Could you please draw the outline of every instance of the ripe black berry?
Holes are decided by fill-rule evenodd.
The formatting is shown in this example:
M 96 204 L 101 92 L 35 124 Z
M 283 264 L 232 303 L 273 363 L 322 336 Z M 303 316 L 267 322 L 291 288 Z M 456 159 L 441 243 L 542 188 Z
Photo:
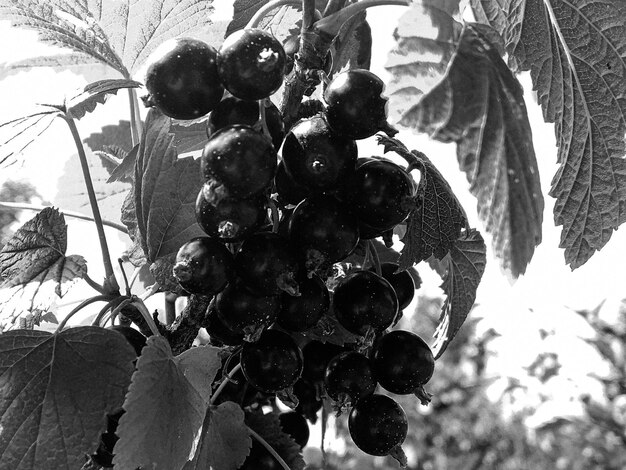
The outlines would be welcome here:
M 347 349 L 341 346 L 331 343 L 312 340 L 303 347 L 304 366 L 303 370 L 302 377 L 312 383 L 315 384 L 324 380 L 326 369 L 329 363 L 333 358 L 347 350 Z
M 415 206 L 414 197 L 414 186 L 412 178 L 403 168 L 388 160 L 372 160 L 361 165 L 356 169 L 347 189 L 347 197 L 360 221 L 365 224 L 383 231 L 390 229 L 404 220 Z
M 307 271 L 313 271 L 344 259 L 356 248 L 359 240 L 358 221 L 354 215 L 334 197 L 326 195 L 316 195 L 301 202 L 295 209 L 290 219 L 289 228 L 289 236 L 295 246 L 298 246 L 304 258 Z
M 302 352 L 292 337 L 288 334 L 278 330 L 265 330 L 256 342 L 244 344 L 241 354 L 241 365 L 244 375 L 250 384 L 262 391 L 268 393 L 274 393 L 293 386 L 302 373 L 303 363 Z
M 220 129 L 231 125 L 242 124 L 253 126 L 259 121 L 259 102 L 242 100 L 233 96 L 229 96 L 222 99 L 209 116 L 207 130 L 210 136 Z M 285 134 L 285 129 L 283 120 L 279 110 L 273 103 L 270 102 L 265 108 L 265 116 L 266 124 L 271 136 L 271 139 L 275 149 L 279 149 Z
M 393 287 L 398 299 L 399 306 L 399 310 L 403 310 L 410 304 L 414 297 L 416 288 L 413 278 L 408 271 L 401 271 L 396 273 L 399 266 L 397 263 L 390 262 L 381 263 L 381 274 Z M 371 268 L 372 272 L 375 268 Z
M 359 448 L 370 455 L 381 456 L 387 455 L 396 447 L 401 445 L 408 433 L 408 421 L 405 413 L 401 406 L 393 399 L 384 395 L 374 394 L 359 401 L 351 410 L 348 421 L 349 431 L 353 441 Z
M 177 253 L 173 273 L 182 288 L 191 294 L 208 295 L 213 295 L 221 291 L 234 276 L 235 272 L 233 256 L 223 244 L 216 240 L 206 237 L 197 237 L 187 242 L 180 247 Z
M 289 241 L 279 234 L 271 232 L 259 232 L 250 236 L 243 242 L 235 256 L 235 265 L 241 279 L 252 289 L 259 293 L 270 294 L 277 294 L 284 292 L 293 295 L 299 295 L 299 288 L 296 279 L 299 268 L 297 255 L 289 248 Z
M 414 393 L 422 385 L 428 382 L 432 376 L 434 369 L 434 357 L 429 347 L 422 338 L 412 332 L 400 330 L 395 330 L 387 333 L 377 340 L 372 352 L 372 362 L 377 379 L 383 388 L 395 394 L 407 394 Z
M 281 296 L 281 308 L 278 315 L 277 323 L 284 329 L 295 332 L 303 332 L 308 330 L 315 326 L 324 315 L 328 312 L 330 305 L 330 294 L 325 284 L 318 275 L 313 274 L 310 278 L 302 275 L 297 278 L 300 295 L 295 297 L 284 292 Z
M 137 330 L 129 326 L 123 325 L 113 325 L 107 328 L 116 331 L 123 335 L 127 341 L 134 349 L 136 353 L 137 357 L 139 357 L 143 348 L 146 344 L 146 337 L 141 333 Z
M 224 184 L 233 197 L 243 198 L 266 190 L 273 180 L 277 163 L 277 154 L 269 138 L 249 126 L 243 125 L 232 125 L 218 130 L 208 141 L 202 153 L 201 166 L 203 176 L 207 179 L 212 176 Z
M 307 187 L 300 184 L 293 180 L 287 173 L 285 169 L 284 163 L 281 159 L 277 166 L 274 182 L 276 191 L 278 194 L 278 201 L 284 205 L 291 204 L 296 205 L 310 195 L 310 191 Z
M 217 64 L 220 79 L 224 86 L 232 95 L 244 100 L 258 100 L 268 97 L 280 88 L 283 80 L 286 57 L 285 52 L 280 42 L 270 33 L 263 30 L 250 28 L 236 31 L 227 37 L 218 51 Z
M 359 335 L 366 335 L 371 327 L 377 331 L 382 331 L 392 325 L 398 313 L 398 300 L 392 286 L 385 279 L 370 271 L 355 271 L 341 280 L 335 289 L 333 300 L 334 309 L 337 319 L 342 326 L 352 333 Z
M 349 351 L 342 353 L 335 357 L 329 362 L 325 372 L 324 383 L 325 389 L 328 395 L 341 407 L 351 404 L 353 405 L 363 398 L 373 394 L 376 387 L 376 382 L 369 358 L 363 354 L 355 351 Z
M 326 114 L 329 125 L 337 133 L 353 139 L 363 139 L 371 136 L 380 130 L 384 131 L 388 134 L 394 135 L 398 132 L 387 123 L 386 108 L 387 99 L 381 96 L 384 86 L 384 82 L 370 71 L 363 69 L 352 69 L 335 76 L 324 92 L 324 99 L 327 105 Z
M 209 335 L 210 341 L 211 344 L 218 347 L 225 346 L 234 346 L 242 344 L 244 340 L 244 334 L 232 331 L 223 321 L 218 314 L 216 306 L 216 298 L 213 298 L 209 305 L 204 319 L 202 325 L 206 330 Z
M 216 62 L 217 52 L 213 47 L 199 40 L 188 38 L 176 38 L 166 42 L 158 50 L 162 52 L 155 61 L 150 64 L 147 71 L 145 83 L 149 94 L 145 100 L 147 105 L 154 105 L 166 115 L 173 118 L 185 120 L 198 118 L 210 112 L 220 101 L 225 90 L 219 80 Z
M 312 190 L 326 190 L 336 187 L 353 173 L 357 158 L 357 146 L 355 141 L 334 133 L 330 129 L 326 121 L 322 115 L 317 115 L 310 118 L 299 121 L 286 136 L 282 150 L 282 155 L 287 173 L 292 177 L 294 181 Z
M 301 448 L 305 447 L 309 440 L 310 432 L 308 424 L 305 418 L 300 414 L 294 411 L 279 414 L 279 418 L 282 430 L 292 438 Z
M 213 177 L 207 180 L 198 194 L 195 207 L 196 220 L 205 233 L 211 237 L 216 238 L 224 242 L 234 242 L 242 240 L 260 228 L 267 218 L 267 198 L 263 193 L 244 198 L 232 197 L 224 185 Z
M 216 307 L 219 317 L 230 330 L 236 333 L 243 333 L 247 339 L 254 339 L 266 328 L 270 326 L 276 319 L 280 305 L 279 296 L 262 296 L 256 295 L 249 291 L 241 281 L 237 280 L 228 284 L 224 290 L 216 296 Z

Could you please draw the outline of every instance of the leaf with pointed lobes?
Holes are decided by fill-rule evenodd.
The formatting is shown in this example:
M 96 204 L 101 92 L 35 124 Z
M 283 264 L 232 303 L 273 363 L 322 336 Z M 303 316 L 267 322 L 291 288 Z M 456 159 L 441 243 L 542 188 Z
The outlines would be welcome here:
M 503 36 L 509 58 L 509 64 L 515 72 L 529 71 L 545 121 L 555 123 L 559 167 L 552 181 L 550 195 L 556 198 L 554 217 L 556 225 L 562 225 L 560 247 L 565 249 L 565 261 L 574 269 L 580 267 L 608 242 L 614 232 L 626 219 L 626 75 L 626 2 L 590 0 L 572 2 L 500 0 L 472 0 L 471 5 L 477 19 L 494 27 Z
M 485 228 L 491 235 L 494 251 L 501 263 L 502 269 L 514 279 L 523 274 L 534 253 L 535 248 L 541 241 L 544 204 L 536 158 L 532 143 L 532 135 L 521 86 L 504 62 L 491 39 L 498 34 L 488 26 L 468 23 L 463 30 L 456 50 L 444 79 L 421 99 L 418 105 L 404 115 L 401 124 L 429 134 L 432 138 L 445 142 L 456 142 L 460 168 L 466 173 L 471 193 L 477 198 L 478 214 Z
M 445 270 L 441 287 L 446 295 L 441 311 L 439 322 L 434 335 L 435 340 L 432 348 L 435 359 L 439 358 L 453 339 L 463 324 L 474 304 L 477 290 L 486 266 L 486 247 L 481 233 L 474 229 L 469 229 L 457 240 L 448 254 L 441 263 Z
M 448 253 L 460 235 L 462 229 L 467 227 L 467 216 L 459 201 L 443 176 L 423 153 L 415 150 L 409 151 L 407 147 L 397 139 L 378 135 L 378 143 L 384 146 L 384 152 L 395 152 L 406 160 L 409 165 L 408 170 L 417 169 L 421 172 L 416 203 L 407 221 L 407 231 L 401 240 L 404 244 L 399 261 L 400 269 L 405 270 L 433 255 L 440 260 Z

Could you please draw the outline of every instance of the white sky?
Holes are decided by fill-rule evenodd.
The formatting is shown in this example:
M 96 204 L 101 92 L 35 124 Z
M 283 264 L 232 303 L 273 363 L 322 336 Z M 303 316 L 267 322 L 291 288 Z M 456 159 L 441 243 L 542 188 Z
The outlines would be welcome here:
M 515 370 L 529 364 L 541 347 L 537 327 L 560 332 L 562 340 L 553 348 L 568 354 L 573 366 L 565 370 L 575 374 L 596 367 L 587 361 L 589 350 L 574 340 L 576 335 L 585 331 L 581 321 L 569 308 L 592 308 L 607 298 L 605 312 L 615 312 L 626 285 L 626 230 L 615 232 L 610 242 L 585 265 L 573 272 L 565 265 L 562 250 L 558 248 L 560 229 L 554 227 L 552 212 L 554 201 L 547 194 L 551 180 L 556 171 L 556 152 L 553 125 L 543 123 L 540 108 L 534 101 L 528 76 L 521 76 L 521 81 L 524 87 L 546 204 L 544 215 L 543 240 L 524 276 L 512 284 L 503 276 L 494 257 L 489 258 L 483 281 L 479 287 L 476 314 L 486 317 L 485 327 L 492 326 L 505 336 L 498 340 L 502 349 L 497 361 L 514 376 Z M 26 161 L 23 167 L 0 170 L 0 182 L 9 178 L 25 178 L 31 180 L 46 200 L 55 201 L 58 180 L 68 156 L 76 152 L 65 125 L 59 121 L 25 153 Z M 0 122 L 19 115 L 22 108 L 36 102 L 54 102 L 66 92 L 85 84 L 84 79 L 69 72 L 58 73 L 46 69 L 14 75 L 0 82 Z M 474 197 L 470 195 L 465 175 L 458 169 L 454 145 L 445 145 L 432 142 L 426 137 L 403 132 L 397 136 L 411 148 L 417 148 L 427 154 L 448 180 L 463 204 L 473 224 L 479 228 Z M 392 43 L 391 34 L 404 7 L 378 7 L 370 13 L 371 17 L 384 17 L 383 21 L 371 21 L 375 45 L 371 69 L 382 77 L 387 76 L 383 66 Z M 0 49 L 0 63 L 36 56 L 47 50 L 38 44 L 33 33 L 13 30 L 0 23 L 0 37 L 5 46 Z M 129 118 L 126 93 L 121 92 L 78 123 L 82 137 L 98 131 L 102 125 Z M 92 277 L 100 280 L 98 247 L 93 226 L 82 222 L 71 222 L 68 253 L 79 253 L 87 256 Z M 418 267 L 425 280 L 424 291 L 437 296 L 440 280 L 426 268 Z M 114 260 L 125 247 L 116 231 L 111 230 L 108 234 Z M 361 155 L 382 154 L 372 140 L 359 142 Z M 218 15 L 230 15 L 229 2 L 214 2 L 220 8 Z

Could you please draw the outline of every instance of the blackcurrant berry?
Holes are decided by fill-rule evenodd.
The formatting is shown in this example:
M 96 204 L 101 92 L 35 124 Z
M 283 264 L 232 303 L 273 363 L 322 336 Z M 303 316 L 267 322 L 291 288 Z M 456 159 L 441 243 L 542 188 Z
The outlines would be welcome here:
M 384 389 L 396 394 L 407 394 L 414 393 L 422 385 L 428 382 L 433 375 L 434 367 L 434 358 L 431 350 L 424 340 L 412 332 L 400 330 L 395 330 L 387 333 L 377 340 L 372 351 L 372 360 L 376 378 Z
M 304 360 L 304 366 L 302 376 L 305 379 L 314 384 L 319 382 L 323 382 L 326 373 L 326 369 L 329 363 L 333 358 L 342 353 L 347 351 L 347 348 L 331 343 L 324 343 L 313 339 L 302 348 Z
M 259 293 L 270 294 L 277 294 L 285 292 L 291 295 L 299 295 L 299 288 L 296 278 L 299 268 L 297 254 L 290 249 L 288 240 L 279 234 L 271 232 L 259 232 L 250 236 L 243 242 L 235 256 L 235 265 L 241 279 L 252 289 Z
M 308 271 L 315 271 L 323 267 L 342 260 L 348 256 L 356 247 L 359 241 L 358 221 L 354 215 L 334 197 L 327 195 L 316 195 L 301 202 L 295 209 L 290 219 L 289 226 L 289 236 L 293 244 L 298 247 L 302 254 Z
M 256 342 L 244 344 L 241 354 L 241 366 L 245 377 L 252 386 L 266 393 L 274 393 L 293 386 L 299 378 L 302 372 L 303 364 L 302 352 L 290 335 L 279 330 L 265 330 Z
M 374 394 L 359 401 L 351 410 L 348 421 L 349 432 L 354 443 L 363 451 L 371 455 L 378 456 L 388 455 L 396 447 L 402 444 L 408 434 L 408 422 L 406 414 L 400 405 L 393 399 L 384 395 Z
M 244 334 L 239 332 L 232 331 L 223 321 L 218 314 L 216 306 L 216 298 L 213 298 L 209 304 L 206 314 L 203 320 L 202 325 L 206 330 L 209 335 L 210 341 L 211 344 L 218 347 L 225 346 L 234 346 L 242 344 L 244 340 Z
M 289 204 L 296 205 L 310 195 L 310 191 L 307 187 L 300 184 L 293 180 L 287 173 L 285 169 L 284 162 L 280 161 L 277 166 L 274 182 L 276 191 L 278 194 L 278 200 L 281 204 L 285 205 Z
M 373 160 L 363 164 L 356 169 L 348 185 L 347 192 L 347 197 L 360 221 L 365 224 L 383 231 L 390 229 L 404 220 L 415 206 L 414 197 L 414 186 L 412 178 L 403 168 L 388 160 Z
M 398 300 L 391 284 L 383 278 L 370 271 L 354 271 L 340 281 L 334 290 L 333 303 L 334 309 L 338 322 L 349 331 L 358 335 L 366 335 L 371 327 L 376 331 L 382 331 L 392 325 L 398 313 Z
M 364 69 L 352 69 L 336 75 L 324 91 L 324 99 L 327 105 L 326 114 L 330 127 L 337 133 L 353 139 L 363 139 L 371 136 L 381 130 L 392 136 L 398 132 L 387 123 L 386 107 L 387 99 L 382 97 L 384 82 L 372 72 Z
M 276 319 L 280 305 L 279 296 L 259 296 L 249 291 L 241 280 L 237 280 L 228 284 L 224 290 L 216 296 L 216 307 L 219 317 L 230 330 L 236 333 L 243 333 L 247 339 L 254 339 L 266 328 L 270 326 Z
M 277 163 L 277 154 L 269 138 L 249 126 L 243 125 L 232 125 L 221 129 L 211 136 L 202 153 L 201 166 L 203 176 L 208 179 L 212 176 L 224 184 L 233 197 L 242 198 L 260 193 L 268 188 L 273 180 Z
M 315 273 L 310 277 L 300 275 L 297 280 L 298 281 L 300 296 L 293 296 L 286 293 L 281 294 L 281 308 L 278 315 L 277 323 L 284 329 L 295 332 L 303 332 L 308 330 L 315 326 L 324 315 L 328 312 L 330 305 L 330 294 L 324 282 Z
M 158 57 L 148 66 L 145 83 L 149 94 L 144 100 L 146 104 L 155 106 L 164 114 L 170 117 L 183 120 L 196 119 L 209 113 L 220 101 L 224 92 L 224 88 L 220 82 L 216 63 L 217 53 L 213 47 L 199 40 L 188 38 L 176 38 L 163 43 L 155 53 Z
M 398 299 L 399 306 L 399 310 L 403 310 L 410 304 L 414 297 L 416 288 L 413 278 L 408 271 L 404 271 L 396 272 L 399 266 L 397 263 L 389 262 L 385 262 L 380 264 L 382 277 L 386 279 L 393 287 Z M 370 270 L 375 270 L 373 266 Z
M 143 348 L 146 344 L 146 337 L 141 333 L 137 330 L 129 326 L 123 325 L 114 325 L 107 328 L 113 330 L 123 335 L 128 342 L 134 349 L 136 353 L 137 357 L 139 357 Z
M 373 394 L 376 387 L 376 382 L 369 358 L 363 354 L 355 351 L 349 351 L 342 353 L 335 357 L 329 362 L 325 371 L 324 383 L 324 387 L 329 397 L 333 399 L 341 408 L 349 404 L 353 405 L 363 398 Z
M 232 197 L 224 185 L 212 176 L 207 180 L 198 194 L 195 207 L 196 220 L 205 233 L 211 237 L 216 238 L 224 242 L 236 242 L 242 240 L 260 228 L 267 219 L 267 198 L 263 193 L 244 198 Z
M 308 424 L 305 418 L 300 414 L 294 411 L 289 411 L 291 412 L 280 413 L 279 418 L 282 430 L 292 438 L 301 448 L 305 447 L 309 440 L 310 432 Z
M 290 131 L 285 138 L 282 150 L 282 155 L 287 173 L 292 177 L 294 181 L 312 190 L 326 190 L 334 188 L 345 181 L 354 171 L 358 153 L 357 146 L 355 141 L 334 133 L 330 129 L 323 115 L 318 115 L 299 121 Z
M 180 247 L 177 253 L 173 273 L 182 288 L 191 294 L 208 295 L 213 295 L 221 291 L 230 280 L 234 278 L 235 270 L 233 256 L 221 242 L 207 237 L 197 237 L 187 242 Z
M 270 33 L 260 29 L 250 28 L 236 31 L 227 37 L 220 48 L 217 55 L 217 66 L 220 79 L 225 88 L 233 95 L 244 100 L 258 100 L 268 97 L 280 88 L 283 81 L 286 58 L 285 52 L 280 42 Z
M 253 126 L 259 121 L 259 102 L 242 100 L 233 96 L 229 96 L 222 99 L 209 116 L 207 130 L 210 136 L 220 129 L 231 125 L 242 124 Z M 279 149 L 285 134 L 285 126 L 280 112 L 274 104 L 269 101 L 269 105 L 265 107 L 265 120 L 275 149 Z

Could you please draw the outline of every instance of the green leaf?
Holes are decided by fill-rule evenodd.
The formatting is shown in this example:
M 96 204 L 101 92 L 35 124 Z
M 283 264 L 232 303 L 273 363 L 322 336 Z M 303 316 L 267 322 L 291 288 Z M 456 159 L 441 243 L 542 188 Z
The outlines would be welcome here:
M 113 331 L 97 327 L 80 327 L 65 330 L 58 334 L 39 331 L 11 331 L 0 335 L 0 432 L 0 460 L 2 468 L 14 470 L 59 469 L 79 469 L 85 461 L 85 455 L 95 450 L 100 440 L 100 434 L 105 427 L 105 416 L 121 408 L 134 368 L 135 351 L 122 336 Z
M 282 43 L 291 35 L 299 31 L 299 27 L 296 32 L 297 25 L 301 23 L 302 16 L 300 4 L 290 4 L 277 6 L 269 10 L 258 23 L 256 27 L 262 29 L 269 31 Z M 265 6 L 268 2 L 264 0 L 260 1 L 251 0 L 235 0 L 233 18 L 226 31 L 227 36 L 236 31 L 244 28 L 261 7 Z
M 404 244 L 399 261 L 400 269 L 404 270 L 432 256 L 441 259 L 446 255 L 459 237 L 463 228 L 467 226 L 467 217 L 460 203 L 447 182 L 443 176 L 425 155 L 415 150 L 410 151 L 399 140 L 383 136 L 378 136 L 379 144 L 383 145 L 385 152 L 393 151 L 401 156 L 409 162 L 409 169 L 419 169 L 421 174 L 418 189 L 416 206 L 409 216 L 407 223 L 407 231 L 401 240 Z
M 559 168 L 553 179 L 550 195 L 556 198 L 554 213 L 555 224 L 562 225 L 560 247 L 565 248 L 565 261 L 574 269 L 582 265 L 608 242 L 614 232 L 626 219 L 626 109 L 626 23 L 621 20 L 626 14 L 626 2 L 587 0 L 577 2 L 513 1 L 472 0 L 472 5 L 479 19 L 489 21 L 503 35 L 512 67 L 517 71 L 529 71 L 546 121 L 555 123 Z
M 120 181 L 108 183 L 110 176 L 101 159 L 85 148 L 91 178 L 99 205 L 101 215 L 104 219 L 116 222 L 120 222 L 120 208 L 130 188 L 130 183 Z M 64 174 L 57 182 L 58 195 L 54 202 L 65 210 L 71 210 L 91 214 L 91 208 L 82 172 L 78 170 L 81 166 L 78 155 L 74 154 L 69 157 L 64 167 Z
M 10 76 L 30 69 L 48 67 L 59 70 L 70 70 L 76 74 L 84 73 L 87 68 L 92 68 L 94 64 L 98 64 L 97 60 L 91 56 L 81 53 L 61 53 L 63 54 L 50 55 L 46 56 L 30 57 L 26 59 L 8 63 L 0 64 L 0 81 Z
M 203 425 L 201 440 L 193 460 L 187 463 L 183 470 L 209 470 L 213 469 L 228 470 L 235 470 L 241 466 L 245 460 L 251 446 L 251 441 L 247 427 L 244 422 L 244 412 L 239 405 L 233 402 L 225 402 L 216 407 L 211 407 L 207 412 Z
M 343 25 L 333 43 L 336 52 L 334 57 L 332 71 L 336 73 L 343 70 L 359 68 L 362 69 L 369 69 L 371 61 L 372 43 L 371 29 L 366 19 L 366 12 L 362 11 L 352 17 Z
M 439 358 L 453 339 L 461 327 L 474 304 L 478 287 L 485 269 L 486 261 L 486 247 L 480 232 L 474 229 L 464 232 L 462 237 L 458 239 L 451 249 L 449 254 L 442 260 L 442 264 L 446 271 L 441 287 L 446 295 L 442 308 L 438 326 L 434 335 L 435 341 L 432 347 L 435 358 Z
M 12 26 L 32 29 L 38 32 L 40 40 L 55 46 L 65 47 L 89 56 L 112 67 L 123 75 L 127 75 L 127 71 L 118 55 L 110 45 L 108 36 L 98 22 L 100 18 L 94 15 L 88 8 L 87 2 L 80 0 L 0 0 L 0 19 L 10 21 Z
M 18 156 L 44 132 L 48 129 L 55 119 L 60 113 L 60 109 L 48 106 L 40 106 L 37 110 L 18 118 L 0 124 L 0 167 L 6 167 L 18 162 Z
M 296 442 L 287 434 L 283 432 L 279 421 L 278 414 L 273 412 L 265 414 L 261 411 L 250 411 L 246 413 L 246 421 L 247 425 L 265 439 L 268 444 L 280 455 L 291 470 L 303 470 L 305 465 L 300 448 Z
M 468 24 L 464 29 L 444 79 L 423 97 L 416 106 L 404 115 L 401 124 L 429 134 L 432 138 L 445 142 L 456 142 L 459 163 L 470 184 L 470 192 L 477 197 L 479 217 L 492 237 L 494 252 L 501 262 L 502 268 L 515 278 L 524 273 L 537 245 L 541 242 L 544 201 L 542 195 L 536 158 L 532 144 L 532 137 L 521 86 L 484 33 L 488 26 Z
M 195 220 L 195 201 L 203 183 L 200 168 L 200 161 L 190 157 L 178 159 L 173 142 L 175 136 L 170 131 L 171 119 L 151 109 L 147 117 L 135 167 L 134 191 L 137 222 L 143 248 L 149 262 L 153 262 L 162 257 L 175 254 L 183 243 L 194 237 L 205 235 Z
M 109 178 L 107 179 L 107 183 L 112 183 L 117 181 L 127 183 L 132 183 L 132 178 L 134 174 L 134 168 L 137 156 L 139 149 L 139 145 L 136 145 L 112 171 Z
M 117 124 L 107 125 L 103 126 L 99 132 L 93 133 L 83 140 L 89 147 L 92 151 L 105 150 L 106 146 L 114 145 L 121 148 L 127 152 L 129 152 L 133 147 L 132 143 L 130 121 L 126 120 L 120 120 Z
M 385 67 L 392 76 L 385 88 L 385 93 L 389 98 L 389 119 L 394 122 L 401 122 L 406 113 L 410 113 L 419 102 L 423 94 L 427 93 L 443 79 L 450 61 L 454 55 L 462 27 L 445 9 L 446 5 L 439 2 L 425 1 L 412 4 L 402 16 L 394 33 L 396 45 L 389 53 Z
M 65 104 L 66 114 L 76 119 L 80 119 L 88 113 L 92 112 L 98 104 L 104 103 L 108 95 L 112 94 L 116 94 L 118 90 L 126 88 L 136 88 L 141 86 L 141 83 L 132 80 L 122 79 L 105 79 L 88 84 L 77 94 L 65 99 Z
M 225 35 L 225 37 L 240 29 L 244 29 L 250 20 L 259 9 L 269 2 L 269 0 L 235 0 L 233 4 L 233 17 L 227 28 Z
M 137 368 L 123 406 L 126 412 L 120 420 L 117 432 L 120 439 L 116 445 L 114 463 L 116 467 L 134 469 L 138 467 L 169 470 L 182 468 L 189 458 L 195 441 L 199 436 L 208 407 L 211 391 L 210 387 L 221 364 L 214 347 L 200 347 L 194 348 L 178 356 L 173 356 L 168 342 L 161 336 L 149 338 L 137 363 Z
M 207 119 L 197 120 L 186 123 L 183 121 L 173 121 L 170 130 L 174 135 L 174 145 L 179 155 L 186 153 L 202 150 L 208 141 L 207 128 Z

